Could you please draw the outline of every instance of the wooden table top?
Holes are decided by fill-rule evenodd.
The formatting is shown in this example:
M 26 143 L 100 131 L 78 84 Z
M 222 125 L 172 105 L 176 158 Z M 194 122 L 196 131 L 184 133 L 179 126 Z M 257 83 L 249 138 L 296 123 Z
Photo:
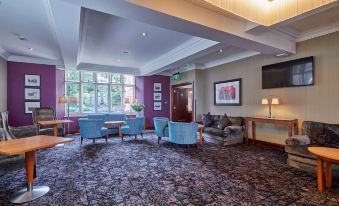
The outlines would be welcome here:
M 42 121 L 38 121 L 39 124 L 43 126 L 46 126 L 58 124 L 72 123 L 75 121 L 65 119 L 63 120 L 52 120 Z
M 105 121 L 104 124 L 123 124 L 127 122 L 124 121 Z
M 75 140 L 71 138 L 66 138 L 50 136 L 40 135 L 39 136 L 35 136 L 17 139 L 12 140 L 8 141 L 1 141 L 0 144 L 0 154 L 11 155 L 15 155 L 37 150 L 52 147 L 58 144 L 61 144 L 71 142 Z
M 308 147 L 308 151 L 313 154 L 320 157 L 327 159 L 333 160 L 338 162 L 339 160 L 339 150 L 338 148 L 320 147 Z
M 204 125 L 202 124 L 198 124 L 198 128 L 204 128 Z

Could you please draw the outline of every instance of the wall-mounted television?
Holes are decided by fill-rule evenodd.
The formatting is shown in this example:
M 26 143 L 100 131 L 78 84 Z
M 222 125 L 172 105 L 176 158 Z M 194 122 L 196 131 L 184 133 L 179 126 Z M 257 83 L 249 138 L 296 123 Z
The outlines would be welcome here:
M 314 60 L 313 56 L 304 58 L 293 60 L 285 62 L 268 65 L 262 67 L 262 88 L 264 89 L 275 88 L 290 87 L 307 86 L 314 85 Z

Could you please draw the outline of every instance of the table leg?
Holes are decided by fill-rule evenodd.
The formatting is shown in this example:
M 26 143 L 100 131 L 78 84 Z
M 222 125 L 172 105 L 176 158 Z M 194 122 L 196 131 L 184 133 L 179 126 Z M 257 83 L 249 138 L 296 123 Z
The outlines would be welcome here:
M 255 144 L 256 138 L 256 125 L 255 121 L 252 121 L 252 144 Z
M 294 126 L 294 131 L 295 135 L 298 135 L 298 122 L 296 122 Z
M 203 144 L 203 140 L 202 133 L 203 128 L 200 128 L 199 130 L 200 144 L 201 146 Z
M 292 135 L 292 124 L 288 123 L 288 136 L 291 137 Z
M 121 124 L 119 124 L 118 129 L 119 127 L 118 131 L 119 129 L 119 136 L 122 140 L 123 142 L 123 136 L 121 130 Z
M 53 130 L 54 136 L 58 136 L 58 128 L 57 123 L 55 126 L 54 124 Z
M 105 127 L 107 128 L 106 137 L 106 143 L 108 143 L 109 131 L 109 127 Z
M 245 135 L 246 141 L 246 145 L 248 145 L 248 122 L 249 121 L 245 120 Z
M 37 186 L 33 188 L 33 184 L 34 168 L 35 153 L 34 151 L 30 151 L 25 153 L 26 174 L 27 188 L 21 190 L 17 192 L 11 197 L 9 201 L 12 203 L 16 203 L 17 204 L 27 202 L 35 199 L 40 197 L 44 195 L 49 192 L 49 187 L 47 186 Z
M 326 184 L 326 188 L 329 188 L 327 189 L 331 188 L 332 182 L 332 175 L 331 162 L 327 160 L 325 160 L 325 168 Z
M 322 159 L 318 157 L 317 160 L 317 171 L 318 187 L 318 191 L 322 193 L 324 189 L 324 185 L 323 172 L 323 161 Z

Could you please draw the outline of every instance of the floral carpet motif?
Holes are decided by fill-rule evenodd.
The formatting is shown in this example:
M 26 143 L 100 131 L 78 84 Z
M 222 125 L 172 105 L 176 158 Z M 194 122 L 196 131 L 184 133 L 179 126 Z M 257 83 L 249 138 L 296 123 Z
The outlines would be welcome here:
M 275 205 L 339 205 L 339 180 L 335 180 L 332 189 L 321 194 L 317 192 L 317 182 L 316 175 L 303 172 L 286 165 L 287 154 L 280 151 L 252 146 L 248 147 L 244 145 L 222 147 L 207 143 L 190 148 L 173 145 L 165 141 L 157 145 L 157 139 L 152 132 L 136 139 L 127 137 L 123 143 L 117 138 L 111 138 L 107 145 L 104 139 L 97 140 L 95 145 L 89 140 L 85 140 L 81 147 L 77 137 L 76 142 L 38 152 L 37 175 L 34 185 L 46 185 L 50 187 L 50 192 L 42 197 L 24 205 L 157 205 Z M 7 201 L 11 194 L 25 186 L 25 172 L 23 168 L 0 177 L 0 205 L 12 205 Z

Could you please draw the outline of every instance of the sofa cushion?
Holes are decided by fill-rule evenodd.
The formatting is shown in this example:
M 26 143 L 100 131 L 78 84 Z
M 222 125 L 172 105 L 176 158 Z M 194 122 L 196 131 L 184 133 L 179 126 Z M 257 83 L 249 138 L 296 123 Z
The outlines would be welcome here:
M 288 145 L 306 145 L 310 144 L 310 140 L 308 136 L 306 135 L 294 135 L 286 139 L 285 143 Z
M 203 114 L 202 117 L 202 121 L 204 126 L 207 127 L 211 126 L 213 123 L 213 119 L 211 115 L 210 116 L 210 112 L 206 113 L 208 114 Z
M 221 130 L 217 128 L 211 127 L 206 127 L 202 130 L 206 133 L 209 133 L 215 136 L 220 136 L 220 137 L 224 136 L 224 130 Z
M 228 118 L 226 114 L 226 112 L 220 119 L 218 123 L 218 128 L 222 130 L 226 129 L 224 128 L 231 125 L 231 122 Z
M 218 129 L 219 119 L 220 121 L 220 115 L 211 115 L 213 119 L 213 122 L 211 126 L 209 126 L 217 129 Z
M 339 134 L 336 134 L 336 127 L 331 125 L 329 125 L 325 127 L 323 134 L 320 134 L 317 140 L 317 142 L 321 145 L 331 147 L 331 146 L 338 147 L 339 147 Z

